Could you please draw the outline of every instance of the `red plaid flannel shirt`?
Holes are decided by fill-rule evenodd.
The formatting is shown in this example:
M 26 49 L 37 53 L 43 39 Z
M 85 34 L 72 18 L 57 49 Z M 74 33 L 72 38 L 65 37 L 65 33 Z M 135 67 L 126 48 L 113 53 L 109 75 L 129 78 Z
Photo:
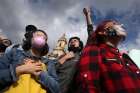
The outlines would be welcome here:
M 99 46 L 89 45 L 85 47 L 81 56 L 80 62 L 79 65 L 78 81 L 78 92 L 81 93 L 140 93 L 140 70 L 135 64 L 129 57 L 130 56 L 124 55 L 123 56 L 119 53 L 118 49 L 111 47 L 105 44 L 103 44 Z

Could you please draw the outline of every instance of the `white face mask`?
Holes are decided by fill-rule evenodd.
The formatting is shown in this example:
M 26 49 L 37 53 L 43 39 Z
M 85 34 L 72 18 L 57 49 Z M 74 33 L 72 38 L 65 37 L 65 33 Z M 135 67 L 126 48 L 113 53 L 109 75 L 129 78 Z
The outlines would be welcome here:
M 126 37 L 127 35 L 126 31 L 125 30 L 122 26 L 123 25 L 114 25 L 113 27 L 116 31 L 118 36 L 121 36 Z

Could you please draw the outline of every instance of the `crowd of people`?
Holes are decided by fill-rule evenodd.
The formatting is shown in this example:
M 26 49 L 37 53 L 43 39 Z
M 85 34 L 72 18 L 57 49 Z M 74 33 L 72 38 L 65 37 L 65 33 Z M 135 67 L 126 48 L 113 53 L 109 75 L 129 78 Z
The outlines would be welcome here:
M 56 59 L 48 59 L 47 55 L 49 51 L 49 46 L 47 42 L 48 40 L 48 36 L 46 32 L 40 29 L 33 25 L 26 25 L 24 37 L 22 44 L 13 44 L 8 38 L 4 38 L 0 37 L 0 93 L 140 93 L 140 69 L 129 56 L 127 53 L 121 53 L 118 48 L 118 45 L 124 41 L 127 35 L 126 31 L 120 23 L 115 20 L 106 20 L 100 23 L 94 31 L 93 24 L 91 18 L 91 12 L 89 8 L 84 8 L 83 13 L 86 19 L 87 27 L 88 38 L 85 47 L 82 41 L 79 37 L 75 36 L 70 38 L 68 44 L 68 50 L 66 54 Z

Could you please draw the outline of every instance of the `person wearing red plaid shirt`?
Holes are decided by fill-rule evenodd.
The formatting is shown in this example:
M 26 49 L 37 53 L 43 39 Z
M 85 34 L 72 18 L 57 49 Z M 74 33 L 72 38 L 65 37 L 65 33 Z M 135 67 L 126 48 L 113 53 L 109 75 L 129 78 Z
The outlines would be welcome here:
M 127 34 L 126 33 L 124 28 L 117 22 L 113 20 L 106 20 L 108 21 L 103 21 L 102 23 L 98 25 L 94 33 L 92 33 L 91 37 L 90 37 L 92 41 L 91 40 L 89 44 L 87 44 L 83 50 L 80 61 L 78 66 L 79 68 L 77 79 L 78 88 L 76 92 L 79 93 L 140 93 L 140 70 L 130 57 L 126 54 L 122 54 L 120 53 L 118 48 L 117 47 L 125 38 Z

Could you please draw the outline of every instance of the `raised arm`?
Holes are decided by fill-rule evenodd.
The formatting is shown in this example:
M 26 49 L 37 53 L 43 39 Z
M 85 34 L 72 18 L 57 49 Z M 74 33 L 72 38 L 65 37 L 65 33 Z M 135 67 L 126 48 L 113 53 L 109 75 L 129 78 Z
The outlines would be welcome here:
M 93 24 L 91 18 L 91 9 L 89 8 L 84 8 L 83 11 L 84 15 L 86 19 L 87 26 L 88 36 L 90 36 L 93 31 Z

